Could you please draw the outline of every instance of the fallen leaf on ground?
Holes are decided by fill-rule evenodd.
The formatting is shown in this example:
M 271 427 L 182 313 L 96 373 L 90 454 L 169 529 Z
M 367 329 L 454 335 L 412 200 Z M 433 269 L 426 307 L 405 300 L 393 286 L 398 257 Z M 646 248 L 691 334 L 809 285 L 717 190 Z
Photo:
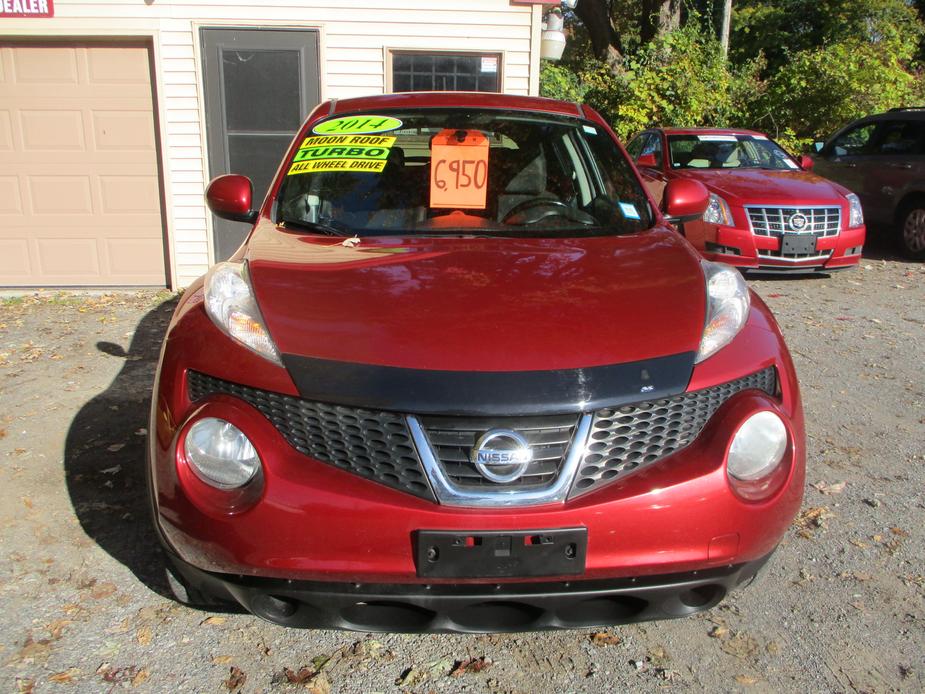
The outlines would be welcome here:
M 43 661 L 48 658 L 50 651 L 50 645 L 51 641 L 47 639 L 42 639 L 38 641 L 34 641 L 31 635 L 30 635 L 18 653 L 18 660 L 25 662 Z
M 236 666 L 231 666 L 229 674 L 229 678 L 223 682 L 226 689 L 230 691 L 237 691 L 244 685 L 247 679 L 246 673 Z
M 459 677 L 466 674 L 479 673 L 491 667 L 493 663 L 491 659 L 485 656 L 481 656 L 477 658 L 467 658 L 455 663 L 450 673 L 451 677 Z
M 49 677 L 49 681 L 61 684 L 69 683 L 81 672 L 77 668 L 71 667 L 68 670 L 56 673 Z
M 740 659 L 745 659 L 755 655 L 758 650 L 758 645 L 756 640 L 750 636 L 742 632 L 736 632 L 730 639 L 723 641 L 721 647 L 723 651 Z
M 137 640 L 140 645 L 145 646 L 149 645 L 152 639 L 152 631 L 150 627 L 145 626 L 138 630 L 136 637 Z
M 202 621 L 199 625 L 206 625 L 215 626 L 224 624 L 227 620 L 227 618 L 220 616 L 210 616 Z
M 622 642 L 622 638 L 609 631 L 603 631 L 601 632 L 596 632 L 591 634 L 590 641 L 596 646 L 604 646 L 617 645 Z
M 33 679 L 29 678 L 18 678 L 16 679 L 19 694 L 33 694 L 34 690 L 35 683 Z
M 146 669 L 140 669 L 137 673 L 131 680 L 131 685 L 135 687 L 139 686 L 145 682 L 150 678 L 150 672 Z
M 862 549 L 867 549 L 868 545 L 862 541 L 854 538 L 849 540 L 850 543 Z
M 107 447 L 107 451 L 112 452 L 116 452 L 120 450 L 125 447 L 125 443 L 117 443 L 111 445 Z
M 822 506 L 818 507 L 812 507 L 802 512 L 794 522 L 794 526 L 798 528 L 800 536 L 808 539 L 813 535 L 812 531 L 815 529 L 825 529 L 825 522 L 828 518 L 835 517 L 827 507 Z
M 55 620 L 45 626 L 48 629 L 51 639 L 54 640 L 60 639 L 66 626 L 72 624 L 72 621 L 67 619 L 58 619 L 60 620 Z
M 227 655 L 221 655 L 212 657 L 212 663 L 218 665 L 223 665 L 230 664 L 233 660 L 233 656 Z
M 114 583 L 110 582 L 105 582 L 100 584 L 95 585 L 90 592 L 90 596 L 95 599 L 101 599 L 109 596 L 116 592 L 116 587 Z
M 305 666 L 296 671 L 286 668 L 283 673 L 287 681 L 292 684 L 301 685 L 313 694 L 330 694 L 331 688 L 330 683 L 325 674 L 311 667 Z
M 750 686 L 756 684 L 759 680 L 755 677 L 748 675 L 738 675 L 734 678 L 738 684 L 746 686 Z
M 32 509 L 33 507 L 33 503 L 31 499 L 31 498 L 24 496 L 20 498 L 22 499 L 23 505 L 28 509 Z
M 713 629 L 707 634 L 711 637 L 721 639 L 728 635 L 728 628 L 722 625 L 718 625 L 713 627 Z
M 832 495 L 841 494 L 844 490 L 846 486 L 846 482 L 842 481 L 837 483 L 829 484 L 823 481 L 820 481 L 813 485 L 814 488 L 821 493 L 827 495 Z
M 900 528 L 898 527 L 891 527 L 890 529 L 891 533 L 897 536 L 902 537 L 907 537 L 908 533 Z

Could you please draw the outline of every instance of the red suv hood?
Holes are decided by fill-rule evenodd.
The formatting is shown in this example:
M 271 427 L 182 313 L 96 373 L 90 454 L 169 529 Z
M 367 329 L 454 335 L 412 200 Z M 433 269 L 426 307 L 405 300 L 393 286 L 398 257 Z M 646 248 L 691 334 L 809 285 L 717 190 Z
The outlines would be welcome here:
M 431 237 L 366 237 L 353 249 L 336 238 L 311 236 L 280 230 L 264 219 L 249 240 L 247 255 L 251 280 L 268 328 L 281 353 L 354 363 L 451 371 L 517 371 L 567 369 L 622 363 L 697 350 L 705 319 L 704 281 L 697 254 L 668 228 L 622 237 L 555 239 L 515 239 Z
M 806 171 L 776 171 L 756 169 L 695 170 L 690 169 L 681 171 L 673 171 L 675 175 L 699 181 L 731 203 L 775 203 L 806 204 L 842 204 L 847 190 L 821 177 Z

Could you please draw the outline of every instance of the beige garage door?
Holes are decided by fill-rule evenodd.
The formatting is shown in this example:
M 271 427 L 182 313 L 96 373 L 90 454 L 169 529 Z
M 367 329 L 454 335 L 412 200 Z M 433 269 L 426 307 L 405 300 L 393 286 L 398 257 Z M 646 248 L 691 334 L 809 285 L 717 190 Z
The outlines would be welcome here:
M 165 285 L 164 244 L 148 50 L 145 46 L 68 45 L 24 45 L 0 43 L 0 286 Z

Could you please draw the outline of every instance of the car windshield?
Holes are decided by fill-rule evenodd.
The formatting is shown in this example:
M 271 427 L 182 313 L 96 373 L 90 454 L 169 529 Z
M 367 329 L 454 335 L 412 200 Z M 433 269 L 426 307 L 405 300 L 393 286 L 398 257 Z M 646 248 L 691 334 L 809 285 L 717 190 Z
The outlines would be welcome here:
M 303 133 L 299 148 L 284 169 L 284 179 L 276 199 L 275 221 L 288 228 L 348 236 L 398 235 L 576 236 L 626 234 L 646 229 L 653 223 L 648 201 L 631 166 L 610 135 L 600 127 L 578 119 L 496 110 L 427 110 L 366 113 L 329 119 L 315 125 L 311 133 Z
M 690 134 L 690 135 L 668 135 L 671 169 L 701 169 L 754 168 L 776 170 L 796 170 L 800 167 L 784 150 L 764 136 L 747 134 Z

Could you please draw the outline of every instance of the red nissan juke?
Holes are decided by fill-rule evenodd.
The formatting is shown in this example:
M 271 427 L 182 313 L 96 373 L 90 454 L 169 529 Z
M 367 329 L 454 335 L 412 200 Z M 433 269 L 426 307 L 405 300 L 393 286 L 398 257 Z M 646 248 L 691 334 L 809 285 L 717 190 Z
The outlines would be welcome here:
M 169 579 L 178 598 L 192 604 L 239 603 L 258 616 L 282 625 L 380 631 L 484 632 L 577 627 L 684 616 L 714 606 L 731 590 L 749 581 L 770 556 L 800 506 L 804 480 L 804 423 L 796 375 L 781 333 L 768 309 L 731 267 L 706 261 L 667 224 L 700 218 L 710 198 L 702 183 L 680 179 L 667 182 L 660 211 L 607 123 L 589 107 L 536 98 L 430 92 L 345 100 L 319 105 L 297 134 L 264 201 L 254 206 L 250 181 L 231 174 L 211 181 L 206 198 L 216 216 L 252 223 L 252 232 L 230 260 L 216 265 L 184 293 L 169 327 L 158 370 L 151 414 L 149 478 L 155 523 L 169 558 Z

